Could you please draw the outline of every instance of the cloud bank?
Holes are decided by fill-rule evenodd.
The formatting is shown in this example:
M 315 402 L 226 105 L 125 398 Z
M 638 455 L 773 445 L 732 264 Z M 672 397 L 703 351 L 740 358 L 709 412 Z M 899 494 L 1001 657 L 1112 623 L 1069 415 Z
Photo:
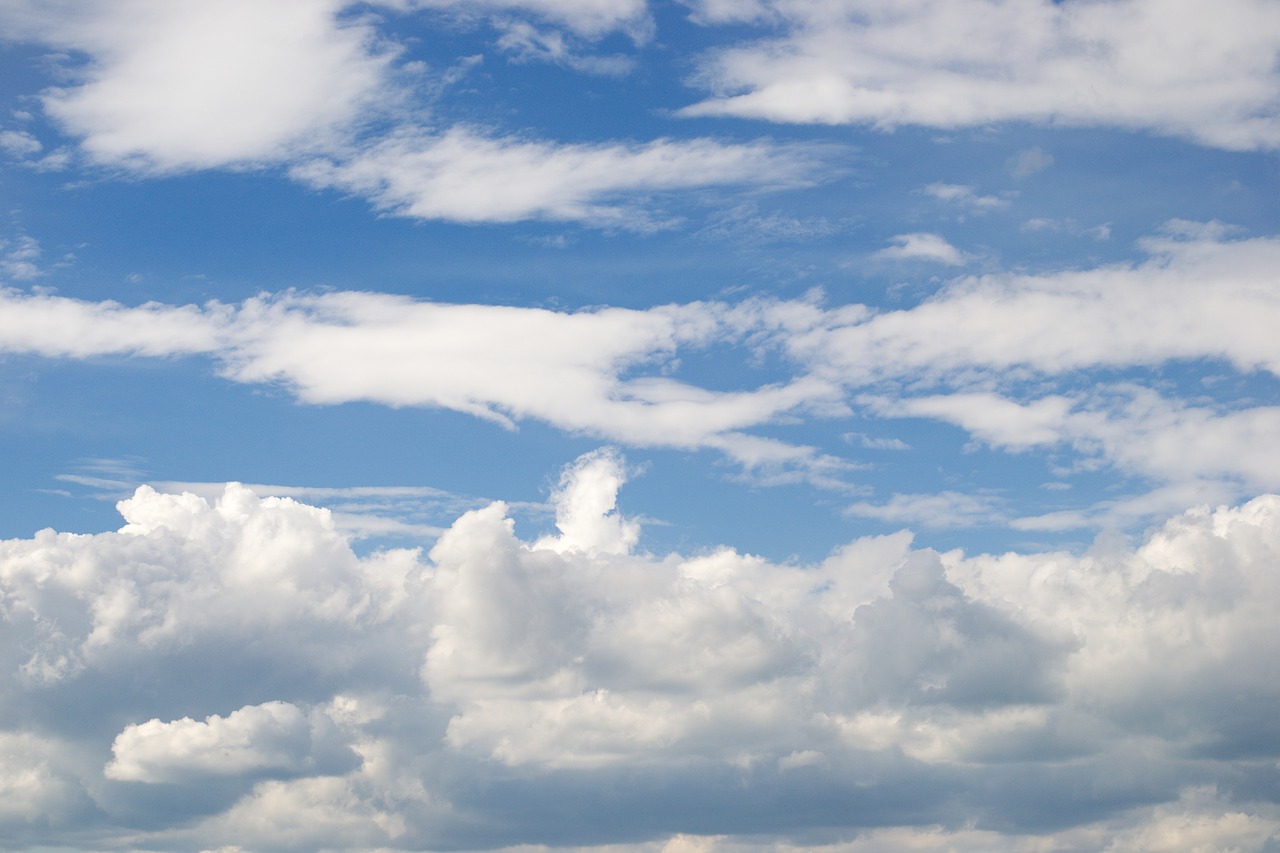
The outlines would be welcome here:
M 118 532 L 84 536 L 50 531 L 0 544 L 3 647 L 4 828 L 15 842 L 74 836 L 97 847 L 128 843 L 179 850 L 231 844 L 251 850 L 496 848 L 521 841 L 560 845 L 635 844 L 637 849 L 751 849 L 753 832 L 853 852 L 891 838 L 919 849 L 1030 849 L 1036 843 L 1066 850 L 1129 849 L 1193 833 L 1210 849 L 1260 849 L 1280 831 L 1280 816 L 1268 805 L 1280 743 L 1269 664 L 1280 647 L 1269 604 L 1280 592 L 1273 567 L 1280 556 L 1280 497 L 1265 495 L 1240 506 L 1190 509 L 1133 546 L 1112 541 L 1085 553 L 974 555 L 914 548 L 909 533 L 857 539 L 814 565 L 774 564 L 727 547 L 696 555 L 635 553 L 635 526 L 615 509 L 626 465 L 614 451 L 599 451 L 567 468 L 558 493 L 557 536 L 520 540 L 502 502 L 462 515 L 426 556 L 414 549 L 355 556 L 326 511 L 285 498 L 260 499 L 232 483 L 216 501 L 143 489 L 119 506 L 126 523 Z

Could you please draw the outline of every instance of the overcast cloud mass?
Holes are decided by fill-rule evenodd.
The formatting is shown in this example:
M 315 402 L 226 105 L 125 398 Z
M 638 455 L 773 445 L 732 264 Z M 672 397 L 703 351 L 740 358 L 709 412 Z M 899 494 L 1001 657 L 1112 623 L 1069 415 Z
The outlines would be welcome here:
M 0 851 L 476 851 L 948 853 L 1280 852 L 1280 622 L 1280 216 L 1280 7 L 1270 0 L 1201 3 L 1146 0 L 375 0 L 0 0 L 0 442 Z

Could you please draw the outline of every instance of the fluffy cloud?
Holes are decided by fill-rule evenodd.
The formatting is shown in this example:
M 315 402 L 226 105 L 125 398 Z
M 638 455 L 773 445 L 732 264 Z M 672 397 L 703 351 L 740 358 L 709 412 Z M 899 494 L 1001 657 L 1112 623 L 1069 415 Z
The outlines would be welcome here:
M 344 5 L 340 0 L 272 0 L 266 3 L 238 0 L 214 4 L 177 4 L 154 0 L 118 2 L 10 4 L 0 19 L 11 34 L 87 53 L 91 61 L 81 70 L 82 83 L 48 90 L 44 97 L 45 110 L 83 141 L 84 149 L 97 161 L 163 171 L 277 160 L 297 149 L 311 147 L 341 131 L 378 98 L 391 54 L 376 45 L 375 32 L 365 23 L 337 18 Z
M 299 773 L 305 770 L 318 771 L 313 754 L 313 741 L 323 738 L 325 723 L 330 731 L 335 727 L 321 713 L 313 722 L 294 704 L 275 701 L 239 709 L 226 716 L 211 715 L 202 722 L 187 717 L 168 723 L 156 719 L 127 726 L 112 743 L 113 760 L 102 771 L 108 779 L 156 784 L 177 782 L 209 776 L 232 776 L 263 772 Z
M 1271 149 L 1280 144 L 1276 120 L 1280 89 L 1274 58 L 1280 39 L 1280 12 L 1267 0 L 1231 0 L 1207 20 L 1193 0 L 1172 4 L 1158 0 L 1082 2 L 963 0 L 919 0 L 911 3 L 809 0 L 750 3 L 748 15 L 728 14 L 724 3 L 694 3 L 701 20 L 714 24 L 731 17 L 780 22 L 786 34 L 711 53 L 695 81 L 713 96 L 684 110 L 687 115 L 732 115 L 784 122 L 869 124 L 884 129 L 907 125 L 953 128 L 1007 121 L 1146 129 L 1228 149 Z
M 353 555 L 323 510 L 230 487 L 217 502 L 144 490 L 120 505 L 128 523 L 120 532 L 83 536 L 46 532 L 0 546 L 6 686 L 0 696 L 7 771 L 0 817 L 14 839 L 88 832 L 174 849 L 236 843 L 246 848 L 496 848 L 523 840 L 573 844 L 670 839 L 691 831 L 706 836 L 746 830 L 802 843 L 810 828 L 839 826 L 924 849 L 1008 847 L 1049 831 L 1061 849 L 1136 849 L 1181 838 L 1232 839 L 1256 851 L 1278 828 L 1266 771 L 1280 747 L 1271 709 L 1279 697 L 1268 667 L 1280 644 L 1268 605 L 1280 592 L 1273 567 L 1280 556 L 1280 498 L 1265 495 L 1239 507 L 1190 510 L 1153 533 L 1138 549 L 1113 542 L 1083 554 L 942 555 L 912 548 L 909 534 L 858 539 L 815 565 L 779 565 L 726 548 L 697 556 L 632 554 L 635 529 L 615 515 L 624 462 L 602 450 L 567 467 L 558 494 L 559 538 L 522 542 L 500 503 L 464 514 L 430 551 Z M 29 659 L 56 648 L 78 665 L 35 679 Z

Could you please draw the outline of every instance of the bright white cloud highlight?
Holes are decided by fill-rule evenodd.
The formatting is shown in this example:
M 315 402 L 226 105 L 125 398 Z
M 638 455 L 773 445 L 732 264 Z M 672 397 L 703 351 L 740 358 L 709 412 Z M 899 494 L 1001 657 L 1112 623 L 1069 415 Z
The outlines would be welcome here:
M 1208 17 L 1194 0 L 1114 0 L 1110 2 L 1031 0 L 921 0 L 911 3 L 846 0 L 779 0 L 752 4 L 754 18 L 782 22 L 785 34 L 711 52 L 694 81 L 712 96 L 684 110 L 687 115 L 729 115 L 785 122 L 871 125 L 884 130 L 907 124 L 954 129 L 1004 121 L 1149 130 L 1228 149 L 1269 149 L 1280 146 L 1280 74 L 1273 59 L 1280 44 L 1280 10 L 1267 0 L 1230 0 Z M 694 3 L 707 21 L 723 18 L 724 3 Z

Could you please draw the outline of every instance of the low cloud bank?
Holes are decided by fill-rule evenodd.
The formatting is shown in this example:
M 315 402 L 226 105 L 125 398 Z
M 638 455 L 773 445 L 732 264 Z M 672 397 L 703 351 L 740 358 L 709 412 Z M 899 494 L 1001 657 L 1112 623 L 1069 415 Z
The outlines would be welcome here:
M 1280 638 L 1270 603 L 1280 598 L 1280 497 L 1266 494 L 1238 507 L 1194 508 L 1155 531 L 1138 547 L 1102 540 L 1088 553 L 973 555 L 914 548 L 910 533 L 857 539 L 813 565 L 776 564 L 727 548 L 696 555 L 638 553 L 638 527 L 615 502 L 627 468 L 618 453 L 604 449 L 569 465 L 556 493 L 558 534 L 523 542 L 501 502 L 462 515 L 431 549 L 355 555 L 328 512 L 287 498 L 259 498 L 234 483 L 215 501 L 142 489 L 119 506 L 127 524 L 115 532 L 84 536 L 50 531 L 0 544 L 3 781 L 5 834 L 20 844 L 63 837 L 194 850 L 236 843 L 244 850 L 493 847 L 522 843 L 594 845 L 625 842 L 668 849 L 714 842 L 726 848 L 829 842 L 843 849 L 1017 849 L 1049 837 L 1060 850 L 1095 850 L 1192 826 L 1210 844 L 1259 851 L 1277 831 L 1278 686 L 1270 674 Z

